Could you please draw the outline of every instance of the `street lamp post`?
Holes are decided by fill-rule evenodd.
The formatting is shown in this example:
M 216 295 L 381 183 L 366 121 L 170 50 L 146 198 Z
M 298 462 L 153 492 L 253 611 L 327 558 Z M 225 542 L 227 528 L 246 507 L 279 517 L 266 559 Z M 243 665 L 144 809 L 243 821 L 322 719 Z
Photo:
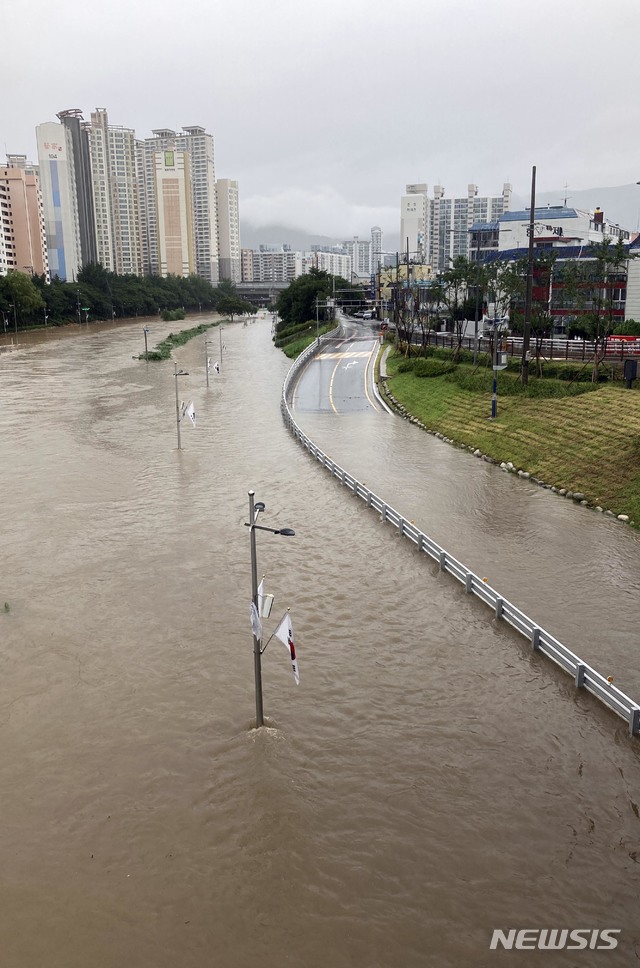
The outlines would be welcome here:
M 2 310 L 3 318 L 4 330 L 5 335 L 7 331 L 8 319 L 8 314 L 6 311 Z
M 44 316 L 44 323 L 45 327 L 47 326 L 47 322 L 49 317 L 49 315 L 47 312 L 47 308 L 46 303 L 43 310 Z
M 175 392 L 176 406 L 177 435 L 178 443 L 178 449 L 181 449 L 181 442 L 180 421 L 181 423 L 180 408 L 178 394 L 178 377 L 181 376 L 188 375 L 188 371 L 178 370 L 178 365 L 176 361 L 174 361 Z
M 256 523 L 260 513 L 265 510 L 265 502 L 255 502 L 255 492 L 251 489 L 248 493 L 249 501 L 249 521 L 246 525 L 250 530 L 251 568 L 252 590 L 252 601 L 259 616 L 257 568 L 256 539 L 255 534 L 256 530 L 261 530 L 276 534 L 287 536 L 294 536 L 295 532 L 290 528 L 276 529 L 260 526 Z M 264 724 L 261 658 L 262 652 L 261 640 L 253 629 L 253 638 L 254 670 L 256 717 L 256 728 L 261 728 Z
M 222 328 L 223 327 L 219 326 L 219 330 L 220 352 L 220 366 L 222 366 L 223 349 L 222 332 Z
M 80 291 L 78 287 L 76 291 L 77 303 L 77 310 L 78 322 L 80 326 L 81 324 L 81 316 L 80 295 Z
M 148 348 L 147 337 L 149 332 L 149 328 L 145 326 L 143 329 L 144 338 L 145 346 L 145 360 L 148 361 Z
M 17 327 L 17 312 L 15 302 L 12 305 L 14 317 L 14 326 L 16 337 L 17 337 L 18 328 Z
M 206 381 L 206 385 L 208 388 L 210 384 L 209 379 L 209 363 L 208 348 L 212 343 L 205 338 L 204 349 L 205 347 L 205 361 Z
M 506 368 L 506 360 L 507 354 L 502 352 L 498 353 L 498 326 L 502 324 L 506 318 L 501 318 L 494 316 L 493 322 L 494 334 L 493 357 L 493 371 L 492 402 L 491 419 L 496 419 L 497 415 L 497 372 Z

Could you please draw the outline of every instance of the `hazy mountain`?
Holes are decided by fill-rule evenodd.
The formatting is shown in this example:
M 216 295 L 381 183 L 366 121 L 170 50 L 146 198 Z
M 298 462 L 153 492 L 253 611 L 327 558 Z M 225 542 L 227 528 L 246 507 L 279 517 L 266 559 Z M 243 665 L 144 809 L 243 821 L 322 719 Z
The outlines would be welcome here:
M 273 225 L 257 228 L 245 221 L 241 220 L 241 244 L 243 248 L 257 249 L 260 244 L 279 247 L 285 244 L 289 245 L 293 251 L 309 251 L 312 245 L 334 246 L 351 239 L 347 236 L 338 236 L 330 237 L 280 225 Z M 384 234 L 383 239 L 383 247 L 385 251 L 396 251 L 399 240 L 399 234 Z M 361 234 L 360 239 L 364 240 L 367 236 Z

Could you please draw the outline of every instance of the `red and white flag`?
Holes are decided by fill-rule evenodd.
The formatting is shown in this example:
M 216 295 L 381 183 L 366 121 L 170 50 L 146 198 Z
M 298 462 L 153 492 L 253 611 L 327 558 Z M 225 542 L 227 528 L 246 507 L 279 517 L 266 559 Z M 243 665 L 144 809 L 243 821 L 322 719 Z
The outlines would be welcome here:
M 293 638 L 291 620 L 287 612 L 275 631 L 274 634 L 285 646 L 289 652 L 296 685 L 299 685 L 300 680 Z

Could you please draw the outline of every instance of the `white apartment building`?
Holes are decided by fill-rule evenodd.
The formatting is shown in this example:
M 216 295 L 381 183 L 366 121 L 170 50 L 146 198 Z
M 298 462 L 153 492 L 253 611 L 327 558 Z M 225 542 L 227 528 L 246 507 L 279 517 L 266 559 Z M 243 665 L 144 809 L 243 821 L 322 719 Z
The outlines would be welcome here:
M 93 199 L 96 226 L 97 260 L 106 270 L 119 274 L 142 274 L 142 260 L 140 236 L 140 214 L 135 132 L 131 129 L 109 125 L 106 109 L 97 109 L 91 115 L 91 124 L 85 126 L 89 137 Z
M 259 251 L 253 250 L 252 261 L 253 282 L 290 282 L 303 274 L 303 255 L 300 251 L 295 252 L 285 248 L 267 250 L 261 247 Z
M 242 282 L 240 247 L 239 191 L 237 181 L 226 179 L 217 179 L 216 185 L 219 243 L 219 274 L 221 279 L 229 279 L 235 283 Z
M 154 155 L 165 150 L 188 153 L 190 160 L 190 173 L 193 247 L 195 258 L 195 273 L 213 284 L 219 280 L 218 228 L 213 137 L 201 126 L 190 126 L 177 133 L 170 129 L 154 129 L 152 138 L 147 138 L 139 147 L 139 171 L 144 183 L 145 198 L 142 204 L 143 220 L 147 227 L 143 239 L 144 272 L 149 273 L 159 273 L 159 262 L 153 172 L 155 168 Z
M 373 272 L 377 271 L 379 265 L 383 265 L 383 251 L 382 247 L 383 243 L 383 234 L 382 230 L 378 225 L 371 228 L 371 271 Z
M 351 266 L 350 273 L 359 277 L 369 277 L 372 271 L 372 245 L 371 241 L 360 240 L 358 236 L 354 236 L 353 240 L 344 242 L 343 247 L 351 261 Z
M 435 272 L 441 271 L 449 266 L 450 260 L 458 256 L 469 257 L 469 231 L 476 222 L 482 221 L 489 222 L 496 219 L 511 207 L 512 185 L 504 183 L 502 195 L 478 197 L 478 186 L 469 183 L 466 196 L 457 198 L 446 198 L 444 186 L 434 185 L 432 200 L 428 195 L 428 187 L 426 183 L 406 185 L 406 194 L 401 199 L 401 255 L 406 260 L 407 248 L 410 261 L 430 264 Z
M 303 259 L 304 266 L 303 271 L 306 273 L 312 268 L 327 272 L 331 275 L 338 276 L 351 282 L 351 256 L 346 254 L 318 249 L 309 252 L 305 252 Z
M 73 147 L 70 130 L 56 122 L 46 122 L 36 127 L 36 134 L 49 266 L 51 276 L 67 281 L 74 281 L 82 264 L 82 257 Z

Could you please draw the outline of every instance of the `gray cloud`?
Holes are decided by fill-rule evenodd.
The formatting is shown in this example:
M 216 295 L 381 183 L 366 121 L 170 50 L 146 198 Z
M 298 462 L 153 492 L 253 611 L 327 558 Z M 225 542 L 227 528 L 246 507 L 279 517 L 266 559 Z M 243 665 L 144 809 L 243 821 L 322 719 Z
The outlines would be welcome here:
M 187 0 L 180 3 L 72 0 L 53 6 L 43 0 L 32 0 L 28 18 L 19 4 L 5 5 L 0 20 L 4 44 L 4 74 L 11 82 L 12 97 L 5 99 L 0 136 L 7 150 L 35 155 L 34 126 L 68 107 L 107 107 L 111 123 L 134 127 L 141 138 L 155 127 L 202 123 L 215 136 L 218 176 L 239 179 L 242 217 L 258 224 L 268 218 L 331 235 L 367 234 L 372 224 L 397 231 L 399 199 L 407 182 L 443 183 L 449 195 L 465 193 L 468 181 L 478 183 L 481 194 L 495 194 L 508 179 L 519 194 L 526 195 L 532 163 L 537 165 L 540 190 L 635 183 L 640 177 L 640 141 L 634 81 L 640 5 L 632 0 L 543 0 L 530 5 L 506 0 L 398 0 L 393 4 L 372 0 L 323 0 L 319 5 L 297 0 L 239 0 L 227 5 Z

